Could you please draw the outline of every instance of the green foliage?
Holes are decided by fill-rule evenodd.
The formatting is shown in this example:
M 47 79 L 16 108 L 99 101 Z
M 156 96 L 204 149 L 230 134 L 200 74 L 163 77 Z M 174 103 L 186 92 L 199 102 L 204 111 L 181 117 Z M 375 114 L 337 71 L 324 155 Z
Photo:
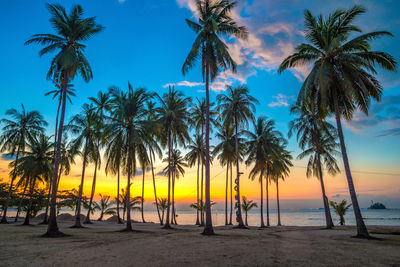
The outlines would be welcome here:
M 330 201 L 329 203 L 334 210 L 337 215 L 339 216 L 340 220 L 340 225 L 344 225 L 345 224 L 345 220 L 344 217 L 348 209 L 350 208 L 351 204 L 347 205 L 347 201 L 345 200 L 343 200 L 339 203 L 337 203 L 333 201 Z

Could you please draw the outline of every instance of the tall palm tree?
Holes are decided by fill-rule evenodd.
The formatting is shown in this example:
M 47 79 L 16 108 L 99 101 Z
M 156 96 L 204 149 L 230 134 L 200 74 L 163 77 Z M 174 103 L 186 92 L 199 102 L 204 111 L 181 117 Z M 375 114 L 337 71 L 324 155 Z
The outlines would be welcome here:
M 206 223 L 203 234 L 210 235 L 214 234 L 212 224 L 212 220 L 210 202 L 210 154 L 209 144 L 210 126 L 210 110 L 209 85 L 218 75 L 220 69 L 230 69 L 236 73 L 236 64 L 229 54 L 228 47 L 220 38 L 221 36 L 234 37 L 246 39 L 248 34 L 246 28 L 238 25 L 232 18 L 230 13 L 237 3 L 226 0 L 196 0 L 196 9 L 199 15 L 198 22 L 196 22 L 186 19 L 188 26 L 195 32 L 197 36 L 185 61 L 182 68 L 182 73 L 185 75 L 195 64 L 198 58 L 201 58 L 201 66 L 203 78 L 205 81 L 206 101 L 205 148 L 205 190 L 206 195 L 205 199 L 206 211 Z
M 44 127 L 48 125 L 44 120 L 41 114 L 37 111 L 26 111 L 22 104 L 22 111 L 20 112 L 15 109 L 10 109 L 6 111 L 6 115 L 11 117 L 10 119 L 2 118 L 0 122 L 3 126 L 0 138 L 0 151 L 3 152 L 7 151 L 10 154 L 16 157 L 13 168 L 15 168 L 18 163 L 20 155 L 24 153 L 27 142 L 33 141 L 34 137 L 44 132 Z M 17 174 L 14 172 L 11 177 L 10 183 L 6 200 L 3 209 L 3 215 L 0 223 L 7 223 L 7 212 L 10 199 L 14 185 L 13 185 Z
M 247 200 L 247 197 L 243 196 L 242 199 L 242 209 L 244 210 L 245 214 L 245 225 L 248 226 L 248 219 L 247 221 L 248 216 L 248 212 L 252 209 L 256 207 L 258 207 L 256 203 L 252 200 Z
M 73 6 L 68 14 L 63 6 L 56 4 L 47 4 L 46 6 L 51 15 L 50 22 L 57 34 L 35 34 L 29 40 L 25 42 L 26 45 L 36 43 L 45 46 L 39 53 L 40 56 L 57 51 L 57 53 L 51 62 L 49 70 L 47 74 L 47 78 L 60 82 L 62 90 L 61 95 L 61 113 L 59 122 L 57 124 L 59 129 L 63 129 L 66 105 L 66 101 L 69 82 L 73 80 L 78 72 L 87 83 L 93 76 L 89 63 L 84 54 L 85 46 L 82 42 L 86 41 L 96 34 L 102 31 L 103 27 L 95 22 L 95 17 L 83 18 L 83 8 L 79 5 Z M 63 131 L 58 131 L 56 153 L 54 163 L 54 170 L 52 182 L 52 191 L 49 222 L 47 231 L 45 235 L 53 237 L 64 235 L 58 229 L 56 218 L 56 212 L 57 190 L 56 184 L 58 175 L 62 137 Z
M 146 169 L 149 167 L 150 163 L 149 155 L 148 155 L 146 146 L 144 144 L 138 146 L 138 159 L 141 166 L 142 172 L 142 185 L 141 204 L 141 212 L 142 222 L 144 223 L 146 222 L 144 216 L 144 193 L 145 193 L 144 189 L 145 181 L 145 177 Z
M 49 180 L 52 174 L 53 168 L 52 164 L 54 153 L 54 143 L 50 141 L 51 137 L 48 137 L 43 134 L 39 134 L 38 136 L 32 137 L 34 138 L 27 143 L 28 150 L 24 152 L 22 156 L 18 162 L 15 170 L 18 175 L 22 177 L 26 177 L 27 181 L 26 181 L 29 185 L 29 201 L 25 218 L 23 225 L 29 225 L 29 220 L 31 215 L 32 205 L 32 201 L 33 195 L 37 182 L 44 182 Z
M 128 91 L 121 94 L 121 90 L 117 88 L 111 88 L 112 93 L 112 103 L 109 130 L 110 133 L 108 137 L 111 140 L 115 140 L 115 144 L 111 146 L 113 151 L 111 155 L 115 152 L 117 155 L 120 154 L 120 159 L 115 163 L 121 163 L 124 172 L 127 176 L 126 200 L 126 206 L 130 207 L 131 196 L 130 198 L 131 177 L 136 174 L 139 148 L 147 137 L 147 110 L 145 104 L 150 98 L 152 96 L 143 88 L 139 88 L 134 90 L 130 83 L 128 83 Z M 127 208 L 127 218 L 125 231 L 132 231 L 130 208 Z
M 153 160 L 155 160 L 157 154 L 160 159 L 162 158 L 162 151 L 157 141 L 157 136 L 161 135 L 161 128 L 157 121 L 157 117 L 155 105 L 155 102 L 151 101 L 147 101 L 146 106 L 147 104 L 148 115 L 147 119 L 148 123 L 148 138 L 146 138 L 145 143 L 149 151 L 150 167 L 152 172 L 152 176 L 154 195 L 156 206 L 158 217 L 159 217 L 160 225 L 162 225 L 162 218 L 159 209 L 156 186 L 154 168 Z
M 232 125 L 221 123 L 216 134 L 216 136 L 220 141 L 215 147 L 213 151 L 213 156 L 216 156 L 222 166 L 227 166 L 226 176 L 225 201 L 225 225 L 232 225 L 232 211 L 233 207 L 232 194 L 232 164 L 236 164 L 235 144 L 235 140 L 234 129 Z M 242 161 L 245 153 L 245 148 L 244 139 L 239 136 L 238 138 L 239 144 L 239 161 Z M 228 188 L 229 170 L 231 171 L 230 180 L 230 211 L 229 222 L 228 219 Z
M 171 163 L 173 164 L 168 164 L 164 169 L 163 172 L 167 174 L 172 176 L 172 213 L 171 224 L 177 224 L 176 220 L 175 203 L 174 199 L 175 187 L 175 183 L 177 178 L 178 180 L 180 176 L 184 176 L 185 172 L 184 168 L 188 168 L 188 165 L 178 149 L 174 149 L 172 152 L 172 156 Z M 167 158 L 162 161 L 164 162 L 168 162 L 169 163 L 169 159 Z
M 260 200 L 261 202 L 260 209 L 261 227 L 265 227 L 264 221 L 263 210 L 263 179 L 266 174 L 267 167 L 271 156 L 274 152 L 274 144 L 276 137 L 280 135 L 278 131 L 275 130 L 274 125 L 275 124 L 273 120 L 268 120 L 264 117 L 259 117 L 253 126 L 254 130 L 253 132 L 247 131 L 244 132 L 248 139 L 246 143 L 247 152 L 247 156 L 246 165 L 254 164 L 254 166 L 251 170 L 249 176 L 250 179 L 254 180 L 259 173 L 260 189 Z
M 189 167 L 193 167 L 196 163 L 197 161 L 197 196 L 196 201 L 198 204 L 200 200 L 199 193 L 199 178 L 200 162 L 203 161 L 204 156 L 203 152 L 202 145 L 203 144 L 201 135 L 200 135 L 196 133 L 194 137 L 190 142 L 190 144 L 186 148 L 190 151 L 186 154 L 185 159 L 187 162 Z M 196 212 L 196 225 L 200 225 L 199 214 L 201 213 L 199 209 L 197 209 Z
M 188 127 L 190 120 L 190 116 L 187 110 L 187 108 L 190 102 L 190 98 L 184 97 L 182 93 L 169 86 L 169 91 L 161 97 L 157 95 L 161 105 L 157 113 L 157 119 L 163 130 L 164 134 L 160 136 L 161 143 L 164 147 L 167 146 L 168 150 L 168 164 L 170 171 L 172 168 L 172 160 L 174 144 L 177 143 L 183 145 L 190 140 L 188 132 Z M 171 227 L 169 222 L 170 218 L 171 194 L 171 185 L 172 173 L 168 171 L 168 204 L 165 224 L 163 228 L 166 229 L 170 229 Z
M 258 100 L 253 97 L 249 95 L 249 90 L 245 85 L 241 85 L 234 88 L 230 86 L 227 87 L 228 95 L 221 94 L 217 95 L 218 107 L 224 123 L 233 125 L 235 130 L 235 137 L 236 171 L 237 190 L 235 198 L 237 201 L 237 216 L 236 220 L 238 223 L 238 228 L 245 228 L 242 217 L 241 213 L 240 196 L 240 180 L 239 157 L 239 130 L 244 127 L 247 128 L 249 124 L 249 120 L 254 121 L 255 104 L 258 104 Z
M 292 161 L 291 163 L 292 157 L 290 152 L 286 150 L 287 142 L 278 140 L 274 148 L 274 155 L 272 160 L 271 169 L 271 175 L 270 179 L 276 183 L 277 202 L 278 218 L 278 226 L 281 226 L 280 208 L 279 195 L 279 179 L 284 180 L 289 174 L 290 170 L 289 168 L 293 166 Z
M 325 188 L 323 179 L 322 160 L 329 174 L 334 175 L 340 172 L 336 162 L 335 156 L 339 155 L 338 149 L 336 129 L 328 122 L 320 118 L 318 114 L 312 110 L 311 106 L 302 108 L 297 106 L 293 106 L 290 111 L 300 116 L 289 123 L 289 137 L 291 137 L 295 131 L 300 148 L 304 151 L 297 157 L 300 159 L 309 156 L 306 174 L 308 178 L 312 175 L 317 177 L 320 181 L 325 212 L 326 226 L 328 229 L 334 227 L 329 207 L 329 202 L 325 192 Z
M 98 127 L 101 122 L 99 117 L 96 113 L 92 105 L 84 104 L 81 112 L 73 117 L 69 123 L 65 128 L 77 137 L 72 141 L 74 150 L 82 150 L 82 172 L 81 179 L 78 196 L 75 221 L 74 228 L 82 228 L 81 221 L 81 206 L 84 182 L 86 167 L 90 162 L 95 162 L 95 172 L 97 171 L 98 153 L 97 143 L 97 139 L 99 136 L 99 127 Z
M 279 73 L 288 68 L 304 65 L 312 64 L 312 69 L 303 84 L 298 95 L 297 104 L 301 106 L 318 103 L 318 109 L 322 115 L 331 114 L 335 115 L 344 166 L 357 225 L 357 236 L 362 237 L 369 237 L 367 229 L 363 220 L 358 202 L 348 159 L 344 138 L 341 119 L 351 120 L 355 110 L 359 109 L 367 115 L 371 99 L 380 100 L 383 88 L 375 76 L 377 72 L 375 65 L 390 71 L 395 71 L 397 67 L 394 57 L 384 52 L 371 50 L 371 41 L 383 36 L 393 36 L 388 31 L 379 31 L 358 35 L 362 31 L 354 22 L 357 17 L 366 12 L 366 8 L 356 5 L 346 10 L 338 9 L 325 18 L 321 15 L 315 18 L 309 10 L 305 10 L 305 25 L 306 29 L 305 36 L 308 42 L 298 46 L 294 54 L 284 59 L 279 68 Z

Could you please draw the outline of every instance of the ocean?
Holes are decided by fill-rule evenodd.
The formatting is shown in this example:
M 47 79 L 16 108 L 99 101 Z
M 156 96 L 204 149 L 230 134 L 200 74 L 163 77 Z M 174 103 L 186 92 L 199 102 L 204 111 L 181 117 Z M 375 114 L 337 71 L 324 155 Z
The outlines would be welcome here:
M 299 210 L 281 210 L 281 221 L 282 225 L 293 226 L 324 226 L 325 222 L 324 209 L 301 209 Z M 362 214 L 366 225 L 400 226 L 400 209 L 391 209 L 379 210 L 361 209 Z M 177 220 L 178 224 L 194 224 L 196 220 L 196 211 L 181 211 L 177 210 L 178 215 Z M 213 225 L 217 226 L 225 224 L 225 211 L 217 210 L 212 212 Z M 248 213 L 248 224 L 251 226 L 256 226 L 260 225 L 260 214 L 259 210 L 254 210 Z M 145 220 L 148 222 L 158 222 L 157 212 L 152 210 L 150 211 L 145 211 Z M 349 210 L 345 216 L 346 225 L 355 225 L 355 220 L 353 210 Z M 273 209 L 270 212 L 270 225 L 277 225 L 277 210 Z M 339 217 L 331 210 L 333 222 L 336 226 L 339 222 Z M 134 220 L 141 221 L 141 217 L 140 212 L 135 211 L 132 216 Z M 15 216 L 15 209 L 10 209 L 8 215 L 11 216 Z M 94 212 L 96 213 L 90 217 L 97 220 L 99 212 Z M 69 210 L 63 210 L 59 213 L 68 213 L 73 214 L 73 212 Z M 235 212 L 232 217 L 232 221 L 235 225 Z M 264 221 L 266 224 L 266 214 L 264 211 Z M 82 214 L 86 215 L 86 212 L 83 210 Z M 105 220 L 110 216 L 104 216 Z M 243 214 L 243 221 L 244 219 L 244 212 Z

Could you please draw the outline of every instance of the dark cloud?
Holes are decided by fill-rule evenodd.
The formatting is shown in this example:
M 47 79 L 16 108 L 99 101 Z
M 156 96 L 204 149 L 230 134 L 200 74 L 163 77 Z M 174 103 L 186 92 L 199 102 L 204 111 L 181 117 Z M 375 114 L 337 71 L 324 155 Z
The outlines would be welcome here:
M 156 175 L 161 176 L 166 176 L 167 174 L 167 173 L 163 171 L 160 171 L 156 173 Z
M 2 157 L 3 160 L 15 160 L 16 158 L 16 156 L 14 155 L 12 155 L 8 153 L 3 153 L 1 157 Z

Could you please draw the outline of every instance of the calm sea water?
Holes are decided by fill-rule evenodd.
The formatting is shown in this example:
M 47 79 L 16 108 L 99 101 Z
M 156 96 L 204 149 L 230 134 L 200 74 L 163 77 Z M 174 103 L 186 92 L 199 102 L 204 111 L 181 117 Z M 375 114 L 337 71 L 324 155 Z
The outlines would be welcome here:
M 303 209 L 301 210 L 281 210 L 281 221 L 283 225 L 294 226 L 323 226 L 325 223 L 324 210 L 320 209 Z M 400 209 L 372 210 L 366 209 L 362 209 L 362 214 L 364 218 L 366 225 L 377 225 L 400 226 Z M 177 219 L 178 224 L 194 224 L 196 220 L 196 211 L 177 211 L 178 216 Z M 224 225 L 225 221 L 225 216 L 224 211 L 218 211 L 220 210 L 212 212 L 213 225 Z M 260 225 L 260 215 L 259 210 L 253 210 L 248 215 L 248 221 L 249 225 L 256 226 Z M 156 211 L 145 211 L 145 220 L 149 222 L 157 222 L 158 220 Z M 349 210 L 345 217 L 346 225 L 355 225 L 354 214 L 352 210 Z M 271 225 L 277 225 L 277 210 L 270 210 L 270 221 Z M 133 219 L 139 221 L 141 220 L 140 212 L 133 212 Z M 339 218 L 331 211 L 332 213 L 334 224 L 338 224 Z M 15 209 L 9 209 L 9 216 L 15 216 Z M 97 211 L 91 218 L 96 218 L 100 215 Z M 59 213 L 72 213 L 72 211 L 64 210 Z M 235 223 L 235 214 L 233 214 L 233 223 Z M 266 223 L 266 217 L 264 212 L 264 220 Z M 82 214 L 87 214 L 83 210 Z M 103 218 L 107 219 L 107 215 Z

